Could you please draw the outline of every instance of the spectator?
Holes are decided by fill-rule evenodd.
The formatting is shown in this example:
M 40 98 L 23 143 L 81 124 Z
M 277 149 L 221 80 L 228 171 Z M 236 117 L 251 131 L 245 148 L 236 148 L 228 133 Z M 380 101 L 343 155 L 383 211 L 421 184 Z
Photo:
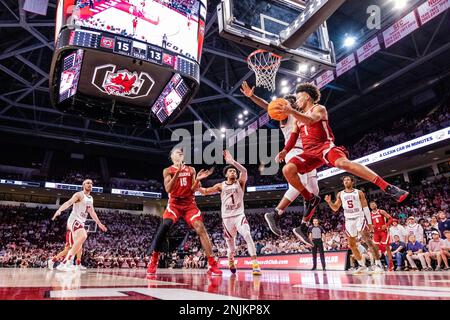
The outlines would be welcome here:
M 429 243 L 430 240 L 432 240 L 432 233 L 434 232 L 438 232 L 439 234 L 439 230 L 432 227 L 431 226 L 430 221 L 426 220 L 425 219 L 423 226 L 424 231 L 424 235 L 425 243 Z
M 397 236 L 402 240 L 406 239 L 407 233 L 406 234 L 406 229 L 401 225 L 399 224 L 397 219 L 394 219 L 393 218 L 392 223 L 389 229 L 389 234 L 391 241 L 395 241 L 395 236 Z
M 396 260 L 396 271 L 401 271 L 403 268 L 403 264 L 404 254 L 406 246 L 404 242 L 400 241 L 400 236 L 395 234 L 394 238 L 394 242 L 390 244 L 392 255 L 395 262 Z
M 416 240 L 422 243 L 422 244 L 426 244 L 426 243 L 424 239 L 424 233 L 423 229 L 421 225 L 415 222 L 415 218 L 414 216 L 410 216 L 407 220 L 407 224 L 405 228 L 408 238 L 409 240 L 409 236 L 414 235 Z M 407 238 L 406 241 L 408 241 Z
M 424 247 L 422 243 L 416 240 L 416 238 L 414 234 L 408 235 L 407 253 L 406 257 L 413 271 L 419 270 L 418 269 L 415 260 L 419 260 L 421 263 L 422 268 L 424 271 L 428 271 L 432 270 L 432 269 L 428 267 L 426 262 L 424 250 Z
M 441 239 L 438 231 L 433 231 L 432 234 L 432 238 L 429 242 L 428 245 L 428 249 L 429 251 L 426 257 L 428 261 L 427 262 L 431 269 L 431 259 L 438 261 L 436 267 L 435 271 L 440 271 L 442 262 L 443 261 L 445 266 L 444 270 L 449 270 L 449 268 L 447 258 L 445 254 L 444 253 L 443 249 L 445 246 L 445 240 Z
M 450 230 L 450 221 L 447 217 L 445 212 L 441 210 L 441 211 L 438 212 L 438 219 L 439 217 L 438 227 L 441 234 L 441 238 L 444 239 L 445 239 L 444 231 Z

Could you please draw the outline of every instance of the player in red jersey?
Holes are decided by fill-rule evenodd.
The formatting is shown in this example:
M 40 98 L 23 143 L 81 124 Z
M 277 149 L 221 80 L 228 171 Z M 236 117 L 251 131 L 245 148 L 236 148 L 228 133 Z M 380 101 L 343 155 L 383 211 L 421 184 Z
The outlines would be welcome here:
M 389 271 L 393 271 L 394 265 L 389 243 L 389 235 L 388 233 L 389 227 L 393 221 L 393 218 L 384 210 L 378 209 L 375 201 L 371 201 L 369 204 L 371 209 L 371 215 L 373 227 L 374 228 L 373 243 L 378 246 L 379 250 L 388 257 Z
M 158 229 L 153 239 L 151 248 L 153 250 L 147 271 L 147 275 L 155 275 L 159 257 L 163 241 L 171 227 L 179 218 L 183 218 L 189 226 L 195 230 L 199 237 L 203 248 L 208 259 L 208 275 L 221 275 L 222 271 L 218 267 L 217 262 L 213 256 L 212 247 L 208 234 L 204 226 L 201 212 L 196 205 L 194 193 L 199 186 L 200 181 L 208 176 L 212 173 L 212 169 L 208 170 L 201 170 L 197 175 L 194 168 L 183 164 L 184 156 L 182 148 L 174 148 L 170 155 L 173 165 L 163 170 L 164 183 L 165 189 L 169 196 L 167 207 L 163 215 L 163 220 Z
M 296 91 L 297 107 L 302 111 L 299 112 L 289 104 L 281 107 L 281 111 L 296 118 L 296 122 L 288 142 L 285 147 L 277 156 L 277 161 L 284 161 L 287 154 L 295 145 L 300 134 L 303 144 L 304 152 L 289 160 L 287 164 L 283 167 L 283 173 L 288 182 L 297 189 L 305 199 L 306 203 L 306 208 L 304 215 L 308 216 L 320 203 L 320 197 L 313 194 L 306 189 L 299 178 L 298 174 L 304 174 L 320 167 L 325 164 L 332 167 L 336 167 L 375 184 L 387 194 L 396 199 L 398 203 L 404 201 L 409 193 L 395 186 L 388 183 L 373 171 L 367 167 L 358 163 L 348 160 L 348 153 L 344 147 L 337 147 L 334 143 L 334 136 L 328 122 L 328 114 L 326 108 L 318 103 L 320 99 L 320 91 L 315 85 L 308 83 L 297 85 Z

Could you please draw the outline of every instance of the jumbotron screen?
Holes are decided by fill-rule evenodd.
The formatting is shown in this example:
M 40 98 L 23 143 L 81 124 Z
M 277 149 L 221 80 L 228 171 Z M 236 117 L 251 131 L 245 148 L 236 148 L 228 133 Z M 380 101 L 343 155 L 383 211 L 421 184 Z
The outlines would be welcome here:
M 203 43 L 204 23 L 206 16 L 206 0 L 64 0 L 63 13 L 63 21 L 58 21 L 56 32 L 64 25 L 74 25 L 78 27 L 112 33 L 124 37 L 130 38 L 167 49 L 199 62 Z

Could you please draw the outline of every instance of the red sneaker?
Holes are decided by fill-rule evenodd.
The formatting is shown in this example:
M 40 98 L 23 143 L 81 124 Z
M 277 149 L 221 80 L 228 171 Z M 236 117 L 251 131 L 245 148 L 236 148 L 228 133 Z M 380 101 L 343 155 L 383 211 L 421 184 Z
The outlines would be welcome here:
M 147 275 L 155 275 L 156 273 L 157 268 L 159 259 L 159 253 L 157 252 L 153 252 L 151 258 L 151 259 L 147 266 Z
M 217 262 L 214 258 L 210 257 L 208 262 L 209 266 L 208 269 L 207 274 L 213 276 L 220 276 L 222 275 L 222 271 L 218 268 Z

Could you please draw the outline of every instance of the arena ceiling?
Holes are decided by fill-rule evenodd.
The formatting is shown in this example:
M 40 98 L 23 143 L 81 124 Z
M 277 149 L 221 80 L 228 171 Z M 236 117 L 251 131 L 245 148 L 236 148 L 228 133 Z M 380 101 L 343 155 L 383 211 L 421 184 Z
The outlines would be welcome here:
M 174 143 L 169 140 L 173 130 L 179 127 L 190 129 L 193 121 L 200 120 L 205 128 L 239 128 L 235 117 L 244 110 L 248 110 L 248 118 L 244 126 L 253 121 L 262 111 L 239 93 L 239 88 L 243 80 L 254 83 L 254 74 L 248 69 L 245 59 L 252 49 L 221 38 L 218 33 L 216 7 L 219 1 L 209 1 L 205 41 L 201 65 L 201 89 L 185 112 L 170 125 L 164 128 L 133 128 L 118 126 L 110 126 L 74 116 L 62 114 L 51 106 L 49 99 L 48 79 L 53 46 L 56 0 L 50 0 L 47 15 L 43 16 L 28 13 L 21 9 L 24 0 L 0 0 L 0 131 L 10 134 L 113 147 L 149 152 L 164 152 Z M 341 140 L 351 139 L 359 133 L 402 114 L 413 112 L 427 100 L 437 104 L 442 99 L 448 99 L 450 71 L 450 20 L 448 11 L 436 18 L 388 49 L 376 53 L 369 62 L 360 64 L 328 85 L 322 92 L 322 101 L 329 109 L 332 125 Z M 403 10 L 393 10 L 388 0 L 349 0 L 327 21 L 331 39 L 335 45 L 338 60 L 350 52 L 341 45 L 346 34 L 353 34 L 360 44 L 369 39 L 380 30 L 368 30 L 366 26 L 367 15 L 366 10 L 370 4 L 379 4 L 382 9 L 382 26 L 390 25 L 412 6 Z M 295 71 L 286 69 L 282 65 L 276 81 L 287 80 L 294 84 L 298 76 Z M 269 100 L 272 94 L 257 90 L 258 94 Z M 409 4 L 414 6 L 424 1 L 410 0 Z

